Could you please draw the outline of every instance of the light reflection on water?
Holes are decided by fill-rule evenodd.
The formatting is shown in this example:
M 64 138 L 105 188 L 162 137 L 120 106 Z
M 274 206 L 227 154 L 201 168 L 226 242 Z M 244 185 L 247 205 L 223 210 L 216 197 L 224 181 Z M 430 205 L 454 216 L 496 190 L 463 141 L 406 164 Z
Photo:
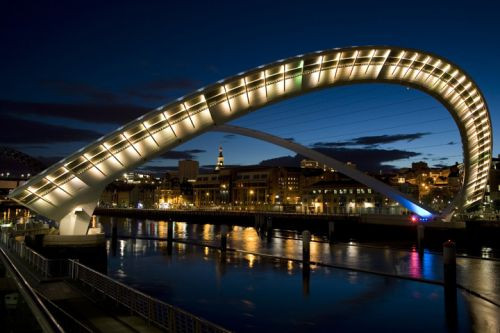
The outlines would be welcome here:
M 332 246 L 325 242 L 317 242 L 313 241 L 310 245 L 310 255 L 311 261 L 339 266 L 400 275 L 431 280 L 442 280 L 442 256 L 427 252 L 419 254 L 415 251 L 409 251 L 385 248 L 378 248 L 346 244 L 336 244 Z M 302 250 L 301 235 L 294 231 L 274 230 L 270 232 L 249 227 L 233 226 L 228 233 L 228 247 L 254 253 L 258 253 L 302 260 Z M 148 237 L 166 239 L 168 234 L 167 222 L 161 221 L 109 218 L 100 217 L 99 221 L 103 224 L 106 234 L 111 235 L 111 222 L 116 221 L 117 232 L 120 237 Z M 495 260 L 481 260 L 470 258 L 457 258 L 459 280 L 468 286 L 484 290 L 483 286 L 486 281 L 497 281 L 496 276 L 500 276 L 500 262 Z M 220 241 L 220 226 L 205 224 L 189 224 L 182 222 L 174 222 L 174 238 L 201 243 L 213 246 L 218 246 Z M 500 288 L 499 284 L 493 284 L 490 291 L 500 301 Z M 312 239 L 322 240 L 321 236 L 312 235 Z M 476 274 L 480 271 L 481 275 Z
M 305 274 L 301 264 L 295 261 L 266 258 L 252 254 L 229 252 L 223 256 L 217 249 L 186 244 L 174 243 L 171 255 L 166 250 L 166 241 L 130 239 L 124 241 L 124 251 L 113 257 L 110 251 L 109 264 L 109 275 L 138 289 L 231 329 L 242 332 L 273 331 L 301 332 L 306 330 L 319 331 L 330 331 L 334 322 L 337 331 L 350 331 L 359 332 L 372 331 L 376 327 L 378 331 L 433 332 L 443 332 L 446 327 L 444 312 L 442 287 L 428 284 L 312 265 L 309 273 Z M 475 302 L 470 302 L 459 293 L 458 300 L 458 321 L 462 331 L 467 332 L 478 315 L 482 320 L 481 313 L 474 311 Z M 432 318 L 432 320 L 421 320 L 421 318 Z
M 302 294 L 309 294 L 309 289 L 315 290 L 301 272 L 302 263 L 291 260 L 279 260 L 267 259 L 255 254 L 259 253 L 301 260 L 302 248 L 299 232 L 275 230 L 271 234 L 265 230 L 258 230 L 254 228 L 235 226 L 229 230 L 227 246 L 253 253 L 229 254 L 224 258 L 214 259 L 217 251 L 205 246 L 201 247 L 174 242 L 169 251 L 167 242 L 153 240 L 149 241 L 137 239 L 121 240 L 119 244 L 119 255 L 114 258 L 110 250 L 110 274 L 124 280 L 135 279 L 146 271 L 148 279 L 138 284 L 142 287 L 150 283 L 149 277 L 151 266 L 143 267 L 142 271 L 137 271 L 135 266 L 130 267 L 130 261 L 140 260 L 146 262 L 145 258 L 163 258 L 156 264 L 166 270 L 160 274 L 172 274 L 173 265 L 180 270 L 186 270 L 185 264 L 197 266 L 202 262 L 212 266 L 208 267 L 203 266 L 205 271 L 195 279 L 200 281 L 208 271 L 215 271 L 217 278 L 214 282 L 223 297 L 227 283 L 223 277 L 228 272 L 227 265 L 232 273 L 247 279 L 240 283 L 255 291 L 254 283 L 246 285 L 256 277 L 251 272 L 259 271 L 259 281 L 270 279 L 269 284 L 273 285 L 267 293 L 271 295 L 275 292 L 275 283 L 279 285 L 284 278 L 273 270 L 281 271 L 291 279 L 302 279 Z M 331 245 L 321 242 L 311 242 L 311 260 L 328 264 L 431 280 L 442 280 L 442 256 L 425 252 L 421 255 L 417 252 L 342 244 Z M 495 300 L 499 300 L 500 288 L 497 277 L 500 272 L 500 266 L 498 261 L 458 258 L 457 263 L 458 280 L 463 285 Z M 166 239 L 168 235 L 168 223 L 147 220 L 113 219 L 120 237 L 149 237 Z M 190 224 L 174 222 L 174 238 L 187 240 L 218 247 L 220 240 L 220 226 L 205 224 Z M 350 286 L 356 286 L 366 282 L 366 274 L 346 270 L 340 279 Z M 313 285 L 317 276 L 327 277 L 332 274 L 338 278 L 338 271 L 312 265 L 310 273 Z M 112 222 L 104 218 L 100 218 L 105 230 L 110 235 Z M 157 295 L 158 290 L 153 287 L 164 282 L 156 281 L 152 275 L 151 280 L 153 284 L 147 287 Z M 423 298 L 430 300 L 439 295 L 439 288 Z M 422 292 L 418 290 L 412 294 L 411 298 L 422 298 Z M 209 302 L 226 302 L 225 297 L 204 301 Z M 195 278 L 183 276 L 180 281 L 187 282 Z M 168 287 L 176 290 L 180 287 L 170 283 Z M 470 313 L 481 313 L 470 307 Z M 228 286 L 231 291 L 238 283 Z M 191 307 L 189 302 L 178 303 Z M 323 239 L 313 235 L 312 239 Z M 117 259 L 121 264 L 115 267 Z M 209 282 L 205 287 L 212 288 Z M 499 327 L 497 322 L 493 327 Z M 260 304 L 257 300 L 252 302 Z

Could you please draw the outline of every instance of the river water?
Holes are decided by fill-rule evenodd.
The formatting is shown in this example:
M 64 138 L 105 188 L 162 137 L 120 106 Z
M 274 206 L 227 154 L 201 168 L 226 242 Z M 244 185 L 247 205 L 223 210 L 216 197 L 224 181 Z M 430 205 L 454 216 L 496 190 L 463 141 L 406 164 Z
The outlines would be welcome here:
M 421 279 L 432 281 L 442 280 L 442 258 L 440 254 L 425 252 L 421 256 L 417 252 L 384 247 L 364 246 L 360 244 L 327 244 L 321 237 L 313 235 L 311 245 L 311 261 L 315 263 L 309 270 L 304 270 L 301 263 L 302 245 L 301 236 L 292 231 L 273 230 L 269 233 L 253 228 L 233 226 L 229 231 L 228 247 L 239 251 L 228 251 L 224 254 L 216 248 L 220 243 L 220 227 L 208 224 L 191 224 L 176 222 L 173 226 L 174 241 L 171 246 L 165 240 L 168 234 L 168 223 L 159 221 L 99 217 L 99 221 L 109 236 L 112 232 L 112 225 L 116 226 L 118 242 L 107 242 L 108 264 L 108 275 L 164 301 L 179 307 L 231 330 L 242 332 L 294 332 L 315 331 L 364 332 L 368 331 L 443 332 L 457 330 L 461 332 L 500 332 L 500 310 L 494 303 L 499 304 L 500 287 L 498 280 L 500 273 L 500 261 L 462 257 L 457 260 L 457 275 L 459 284 L 483 297 L 477 297 L 458 288 L 456 306 L 446 306 L 442 285 L 417 281 Z M 379 274 L 363 272 L 372 271 Z

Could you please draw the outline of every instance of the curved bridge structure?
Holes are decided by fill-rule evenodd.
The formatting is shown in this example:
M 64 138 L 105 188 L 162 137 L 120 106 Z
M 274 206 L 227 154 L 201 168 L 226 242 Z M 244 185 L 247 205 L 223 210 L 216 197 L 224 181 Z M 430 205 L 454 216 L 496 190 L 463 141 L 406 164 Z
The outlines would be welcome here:
M 448 110 L 458 126 L 462 140 L 464 155 L 464 183 L 456 203 L 457 208 L 467 207 L 479 201 L 483 196 L 491 163 L 492 143 L 491 122 L 486 102 L 478 87 L 470 77 L 456 65 L 438 56 L 417 50 L 382 46 L 368 46 L 328 50 L 289 58 L 245 72 L 218 82 L 156 109 L 144 115 L 53 165 L 11 193 L 11 198 L 42 215 L 60 222 L 60 234 L 85 234 L 94 209 L 105 185 L 127 170 L 133 169 L 166 151 L 221 124 L 273 103 L 316 90 L 339 85 L 374 82 L 392 83 L 410 86 L 423 91 L 439 100 Z
M 271 143 L 293 151 L 312 160 L 335 169 L 341 173 L 357 181 L 366 185 L 376 191 L 383 194 L 392 199 L 398 202 L 405 208 L 422 217 L 430 218 L 436 215 L 434 212 L 420 204 L 416 203 L 404 194 L 387 184 L 339 161 L 314 150 L 301 145 L 269 134 L 254 130 L 236 126 L 224 125 L 214 127 L 213 131 L 217 131 L 231 133 L 251 137 Z

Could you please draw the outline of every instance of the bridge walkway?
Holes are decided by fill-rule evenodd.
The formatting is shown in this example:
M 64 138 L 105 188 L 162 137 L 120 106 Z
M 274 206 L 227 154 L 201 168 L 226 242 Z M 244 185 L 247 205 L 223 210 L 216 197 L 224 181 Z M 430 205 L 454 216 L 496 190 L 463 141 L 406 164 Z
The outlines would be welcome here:
M 81 331 L 86 332 L 163 332 L 159 328 L 148 324 L 145 319 L 137 315 L 133 314 L 117 304 L 105 299 L 97 294 L 93 294 L 78 284 L 63 277 L 52 278 L 48 278 L 39 272 L 30 268 L 24 261 L 6 251 L 8 256 L 31 286 L 34 289 L 41 294 L 42 298 L 49 301 L 74 319 L 82 324 Z

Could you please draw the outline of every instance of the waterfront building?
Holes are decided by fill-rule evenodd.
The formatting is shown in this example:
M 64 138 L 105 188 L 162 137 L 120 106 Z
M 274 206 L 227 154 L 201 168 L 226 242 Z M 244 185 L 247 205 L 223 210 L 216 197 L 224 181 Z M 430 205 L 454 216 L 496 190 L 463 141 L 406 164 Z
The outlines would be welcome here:
M 255 210 L 265 210 L 318 213 L 380 213 L 403 214 L 408 212 L 398 204 L 376 193 L 366 186 L 350 179 L 330 168 L 326 168 L 315 161 L 303 160 L 300 168 L 271 166 L 258 166 L 224 167 L 224 158 L 220 147 L 218 161 L 219 169 L 206 173 L 198 174 L 199 166 L 198 162 L 189 160 L 179 161 L 178 171 L 167 171 L 163 178 L 156 178 L 149 174 L 138 172 L 127 173 L 106 188 L 100 199 L 100 206 L 158 208 L 162 209 L 194 207 L 207 208 Z M 424 162 L 412 163 L 412 168 L 404 168 L 371 175 L 383 182 L 389 184 L 403 193 L 439 211 L 448 205 L 461 187 L 462 177 L 460 165 L 438 168 L 431 168 Z M 491 210 L 495 202 L 500 203 L 500 199 L 494 191 L 489 191 L 482 208 Z M 498 165 L 494 163 L 492 167 L 492 173 L 497 172 L 494 168 Z M 498 180 L 494 184 L 498 189 Z M 499 179 L 493 175 L 491 179 Z
M 138 184 L 115 181 L 107 186 L 101 195 L 99 205 L 103 207 L 132 208 L 157 208 L 157 202 L 156 191 L 157 185 L 149 183 L 140 183 Z
M 407 210 L 396 202 L 375 191 L 363 184 L 339 174 L 338 173 L 335 179 L 327 180 L 322 180 L 305 188 L 302 193 L 303 211 L 312 214 L 373 214 L 377 213 L 390 214 L 408 214 Z M 417 187 L 407 183 L 403 184 L 391 184 L 403 193 L 413 196 L 418 191 Z M 389 183 L 390 176 L 376 175 L 379 180 Z
M 182 181 L 187 180 L 185 181 L 193 182 L 195 181 L 198 175 L 199 171 L 199 163 L 198 161 L 190 160 L 180 160 L 178 163 L 178 178 Z M 223 165 L 223 160 L 222 163 Z
M 166 173 L 160 185 L 156 190 L 156 197 L 158 198 L 157 207 L 161 209 L 178 208 L 184 208 L 192 205 L 193 196 L 192 187 L 192 181 L 184 177 L 182 179 L 179 177 L 171 173 Z
M 244 167 L 238 167 L 226 168 L 210 173 L 198 175 L 196 182 L 193 184 L 194 200 L 194 204 L 199 207 L 204 206 L 214 206 L 227 205 L 234 208 L 251 209 L 282 209 L 287 206 L 300 206 L 300 198 L 301 168 L 256 166 L 248 166 Z M 292 209 L 288 207 L 284 209 Z

